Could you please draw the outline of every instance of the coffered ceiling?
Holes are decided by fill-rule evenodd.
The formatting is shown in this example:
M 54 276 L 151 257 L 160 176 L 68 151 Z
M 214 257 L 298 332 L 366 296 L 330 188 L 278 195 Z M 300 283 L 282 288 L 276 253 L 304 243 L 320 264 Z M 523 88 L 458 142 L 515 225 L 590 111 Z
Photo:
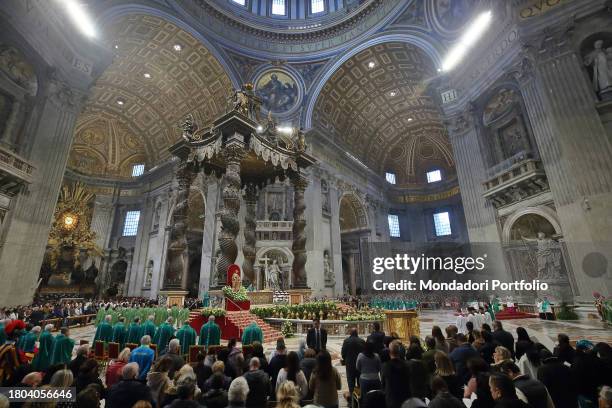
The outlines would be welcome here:
M 116 52 L 116 58 L 112 64 L 99 78 L 92 90 L 83 112 L 77 122 L 74 141 L 68 165 L 74 170 L 90 175 L 108 177 L 130 177 L 133 164 L 144 163 L 148 168 L 170 157 L 167 148 L 181 138 L 178 123 L 191 112 L 199 124 L 207 124 L 224 111 L 226 102 L 231 95 L 232 87 L 230 79 L 217 59 L 197 39 L 175 25 L 157 17 L 145 15 L 129 15 L 120 19 L 105 29 L 105 39 Z
M 426 183 L 426 171 L 436 168 L 442 169 L 448 178 L 455 174 L 452 150 L 435 101 L 425 92 L 427 81 L 435 75 L 433 63 L 425 53 L 416 47 L 405 43 L 385 43 L 370 47 L 347 60 L 333 75 L 324 86 L 317 100 L 313 114 L 313 125 L 380 174 L 389 171 L 396 173 L 398 184 L 407 186 Z

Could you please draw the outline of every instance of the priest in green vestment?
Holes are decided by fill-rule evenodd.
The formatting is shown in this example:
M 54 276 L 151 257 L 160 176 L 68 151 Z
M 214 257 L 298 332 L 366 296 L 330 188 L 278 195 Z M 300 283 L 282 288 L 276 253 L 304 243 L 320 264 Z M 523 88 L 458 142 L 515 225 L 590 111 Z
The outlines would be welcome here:
M 207 347 L 211 345 L 220 345 L 221 335 L 221 331 L 219 326 L 215 322 L 215 316 L 211 315 L 208 319 L 208 322 L 200 329 L 199 345 L 204 345 Z
M 155 334 L 153 343 L 157 345 L 157 349 L 159 354 L 164 354 L 168 344 L 170 340 L 174 335 L 173 318 L 169 316 L 166 321 L 160 325 Z
M 113 328 L 113 332 L 112 341 L 120 344 L 120 349 L 122 349 L 123 348 L 127 334 L 126 328 L 124 323 L 125 321 L 125 317 L 120 317 L 118 322 L 117 322 Z
M 41 328 L 40 326 L 34 326 L 28 333 L 21 337 L 22 341 L 21 340 L 20 350 L 25 353 L 33 353 L 35 350 L 36 342 L 40 334 Z
M 33 370 L 40 371 L 46 371 L 50 365 L 52 352 L 53 351 L 54 337 L 52 333 L 54 326 L 48 323 L 39 338 L 39 346 L 38 351 L 32 362 Z
M 185 321 L 180 329 L 176 333 L 176 337 L 179 341 L 181 346 L 181 353 L 184 355 L 189 353 L 190 346 L 195 345 L 196 341 L 197 334 L 187 321 Z
M 255 321 L 251 322 L 245 329 L 243 333 L 242 340 L 242 345 L 249 345 L 256 341 L 263 344 L 263 340 L 264 338 L 262 329 L 259 327 Z
M 71 360 L 72 356 L 72 352 L 75 344 L 75 341 L 69 337 L 69 330 L 67 327 L 63 327 L 60 333 L 56 337 L 53 345 L 53 349 L 51 359 L 51 365 L 60 364 L 69 364 Z
M 96 341 L 103 341 L 105 344 L 113 340 L 113 328 L 111 324 L 112 319 L 112 315 L 105 316 L 105 320 L 100 323 L 97 328 L 96 331 L 93 342 L 95 344 Z
M 141 337 L 148 335 L 153 339 L 155 335 L 156 331 L 156 326 L 154 322 L 154 316 L 150 315 L 147 320 L 142 326 L 140 336 Z M 140 341 L 138 341 L 139 345 Z
M 135 316 L 134 320 L 129 326 L 126 342 L 127 343 L 129 343 L 140 344 L 140 340 L 142 336 L 141 333 L 142 329 L 140 325 L 140 318 Z

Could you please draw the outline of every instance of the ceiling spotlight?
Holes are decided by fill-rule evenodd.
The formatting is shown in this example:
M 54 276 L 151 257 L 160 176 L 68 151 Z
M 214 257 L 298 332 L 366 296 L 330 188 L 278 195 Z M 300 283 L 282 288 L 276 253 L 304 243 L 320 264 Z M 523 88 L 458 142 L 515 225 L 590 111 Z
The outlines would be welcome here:
M 293 128 L 291 127 L 286 127 L 281 126 L 277 127 L 277 129 L 278 131 L 285 134 L 289 134 L 293 133 Z
M 122 99 L 117 99 L 116 102 L 118 105 L 123 106 L 125 103 L 126 102 Z
M 75 25 L 88 37 L 92 38 L 96 36 L 96 32 L 95 27 L 92 21 L 79 1 L 75 0 L 61 0 L 68 14 L 72 20 Z
M 372 69 L 373 68 L 375 67 L 376 63 L 374 61 L 370 61 L 368 64 L 368 68 Z
M 475 20 L 470 25 L 447 55 L 442 64 L 441 70 L 448 71 L 452 69 L 464 58 L 467 53 L 481 37 L 489 26 L 492 19 L 492 13 L 490 10 L 479 14 Z
M 407 119 L 409 122 L 413 121 L 413 118 L 409 118 Z
M 115 44 L 114 47 L 115 49 L 119 49 L 119 45 L 117 44 Z
M 394 97 L 398 94 L 394 91 L 392 91 L 388 94 L 392 97 Z
M 263 131 L 263 127 L 260 125 L 258 125 L 256 129 L 257 132 L 260 133 Z
M 174 50 L 178 52 L 180 52 L 182 50 L 182 46 L 179 44 L 175 44 L 173 47 Z
M 144 73 L 143 75 L 146 79 L 150 79 L 151 78 L 151 74 L 147 73 Z

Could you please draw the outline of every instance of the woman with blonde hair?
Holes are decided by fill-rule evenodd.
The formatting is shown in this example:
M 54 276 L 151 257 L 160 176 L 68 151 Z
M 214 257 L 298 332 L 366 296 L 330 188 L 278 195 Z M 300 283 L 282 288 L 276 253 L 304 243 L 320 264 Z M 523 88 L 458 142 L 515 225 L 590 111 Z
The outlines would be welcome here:
M 277 389 L 276 395 L 277 403 L 276 408 L 299 408 L 300 406 L 298 402 L 299 398 L 298 391 L 295 385 L 292 381 L 284 381 Z
M 454 396 L 460 399 L 463 399 L 463 384 L 457 375 L 452 362 L 446 353 L 437 350 L 434 356 L 434 360 L 436 368 L 434 374 L 444 380 L 447 385 L 449 392 Z
M 110 364 L 107 366 L 105 378 L 106 384 L 109 388 L 116 383 L 121 379 L 121 373 L 124 367 L 129 361 L 131 353 L 130 349 L 126 347 L 119 354 L 117 359 L 112 360 Z
M 500 367 L 503 362 L 508 361 L 512 361 L 512 355 L 509 349 L 505 347 L 501 346 L 497 346 L 493 355 L 494 363 L 490 367 L 495 371 L 500 371 L 499 367 Z

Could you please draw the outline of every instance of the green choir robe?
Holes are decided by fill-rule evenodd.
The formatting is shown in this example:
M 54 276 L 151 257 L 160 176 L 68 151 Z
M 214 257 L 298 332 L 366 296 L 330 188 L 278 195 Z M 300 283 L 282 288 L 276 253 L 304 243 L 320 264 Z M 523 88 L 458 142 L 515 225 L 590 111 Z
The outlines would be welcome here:
M 215 323 L 210 321 L 203 325 L 200 331 L 199 345 L 211 346 L 209 345 L 220 345 L 221 335 L 221 331 L 219 326 Z
M 98 325 L 94 338 L 94 345 L 97 340 L 107 343 L 113 340 L 113 329 L 111 325 L 105 321 L 103 321 Z
M 166 322 L 165 322 L 160 325 L 155 334 L 154 338 L 153 343 L 157 345 L 158 354 L 167 348 L 168 343 L 174 334 L 174 330 L 173 326 Z
M 188 322 L 184 322 L 183 326 L 176 333 L 176 337 L 179 341 L 181 346 L 181 354 L 189 354 L 189 347 L 196 344 L 196 339 L 197 335 L 194 329 L 190 326 Z
M 20 345 L 20 349 L 21 351 L 30 353 L 34 352 L 35 346 L 35 344 L 37 340 L 37 336 L 36 334 L 32 332 L 28 332 L 28 333 L 22 336 L 21 336 L 20 340 L 21 344 Z
M 132 322 L 129 326 L 129 328 L 127 336 L 126 343 L 131 343 L 140 344 L 140 340 L 142 336 L 141 333 L 142 328 L 141 327 L 139 323 Z
M 69 337 L 65 336 L 65 335 L 61 333 L 56 336 L 53 346 L 53 350 L 51 360 L 51 365 L 60 364 L 69 364 L 71 360 L 72 354 L 73 349 L 75 344 L 75 341 Z
M 117 322 L 113 328 L 113 332 L 112 339 L 113 342 L 119 343 L 121 349 L 122 348 L 123 348 L 127 334 L 125 326 L 122 322 Z
M 39 339 L 39 346 L 38 351 L 32 362 L 33 368 L 38 371 L 46 371 L 50 365 L 53 349 L 54 342 L 54 338 L 51 332 L 47 331 L 43 331 Z
M 141 330 L 142 330 L 140 336 L 149 335 L 153 341 L 153 339 L 156 333 L 156 327 L 155 325 L 152 321 L 148 320 L 142 325 Z M 140 341 L 138 341 L 139 345 Z
M 256 341 L 257 341 L 263 344 L 263 333 L 260 327 L 254 322 L 250 323 L 245 329 L 243 333 L 242 340 L 242 345 L 249 345 Z

